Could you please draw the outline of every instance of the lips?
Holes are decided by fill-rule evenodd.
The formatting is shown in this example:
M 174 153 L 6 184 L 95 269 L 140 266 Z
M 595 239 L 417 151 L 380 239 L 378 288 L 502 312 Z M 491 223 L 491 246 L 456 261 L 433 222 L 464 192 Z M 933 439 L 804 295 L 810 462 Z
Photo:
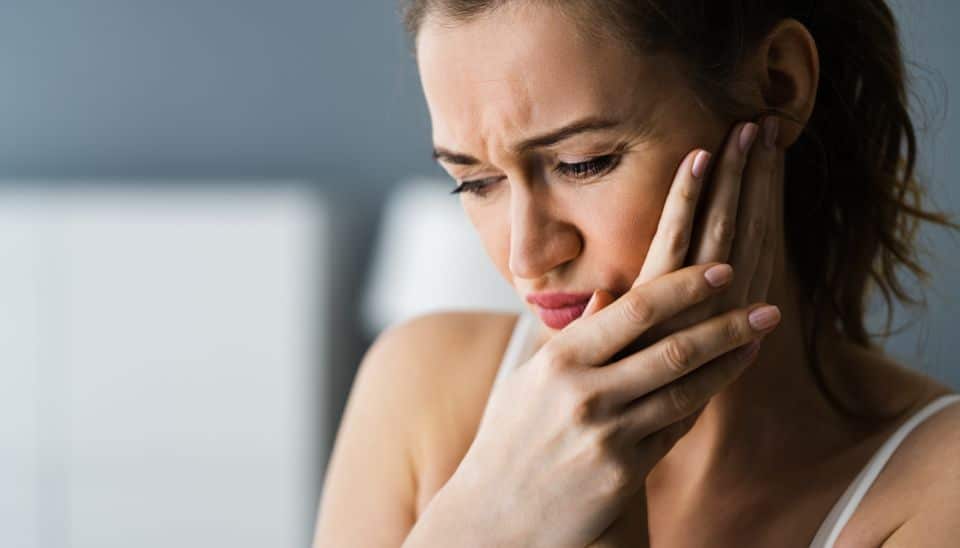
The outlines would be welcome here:
M 551 293 L 538 293 L 527 295 L 526 301 L 544 308 L 561 308 L 587 302 L 591 298 L 592 293 L 572 293 L 555 292 Z
M 538 314 L 546 325 L 554 329 L 561 329 L 582 315 L 592 294 L 593 293 L 542 293 L 527 295 L 526 301 L 536 305 Z

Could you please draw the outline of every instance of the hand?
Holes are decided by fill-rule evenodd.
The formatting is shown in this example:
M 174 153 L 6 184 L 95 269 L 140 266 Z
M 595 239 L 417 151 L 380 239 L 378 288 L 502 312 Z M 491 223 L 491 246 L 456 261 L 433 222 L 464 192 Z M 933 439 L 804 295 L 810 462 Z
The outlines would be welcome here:
M 587 545 L 587 548 L 643 548 L 649 545 L 649 534 L 647 508 L 647 500 L 645 488 L 640 488 L 621 509 L 620 514 L 599 537 Z M 605 290 L 598 290 L 581 317 L 588 317 L 609 304 L 615 299 Z M 683 420 L 686 424 L 680 428 L 685 432 L 689 430 L 704 408 L 700 408 Z
M 752 122 L 736 124 L 722 148 L 722 157 L 711 165 L 703 177 L 695 177 L 692 171 L 697 155 L 706 153 L 694 149 L 682 162 L 667 197 L 654 238 L 636 283 L 643 283 L 687 265 L 729 261 L 737 274 L 731 288 L 721 295 L 695 306 L 639 338 L 627 350 L 643 347 L 673 332 L 746 303 L 766 300 L 776 258 L 781 244 L 783 210 L 782 185 L 774 184 L 782 152 L 775 146 L 779 120 L 772 116 L 762 120 L 763 128 Z M 703 200 L 705 209 L 700 217 L 695 218 L 696 207 Z M 703 199 L 699 199 L 706 180 L 712 180 Z
M 658 327 L 662 333 L 646 332 L 645 336 L 653 338 L 679 329 L 744 302 L 765 299 L 771 278 L 782 221 L 782 186 L 774 186 L 779 151 L 765 143 L 776 141 L 775 127 L 770 141 L 763 140 L 751 149 L 760 128 L 755 124 L 736 124 L 724 149 L 724 156 L 714 172 L 715 177 L 704 220 L 699 226 L 710 229 L 705 233 L 692 226 L 703 179 L 692 176 L 691 168 L 698 151 L 693 151 L 681 165 L 665 204 L 656 235 L 638 279 L 642 283 L 683 266 L 685 254 L 693 264 L 728 260 L 732 247 L 734 258 L 731 262 L 739 274 L 731 289 L 692 307 Z M 623 509 L 623 514 L 588 548 L 639 547 L 648 538 L 646 493 L 642 488 Z M 587 317 L 606 306 L 613 300 L 608 292 L 601 291 L 581 317 Z M 691 429 L 703 407 L 685 419 Z M 745 171 L 747 184 L 741 186 L 741 176 Z M 689 251 L 687 243 L 690 239 L 696 241 Z M 736 237 L 730 230 L 736 226 Z
M 577 319 L 546 342 L 527 362 L 505 377 L 489 399 L 473 442 L 446 486 L 452 500 L 470 500 L 470 507 L 462 512 L 473 521 L 469 526 L 481 528 L 506 545 L 581 548 L 601 535 L 621 513 L 623 505 L 642 489 L 647 473 L 691 426 L 688 418 L 741 372 L 751 358 L 751 343 L 774 328 L 754 329 L 748 323 L 747 314 L 758 306 L 730 311 L 678 332 L 620 360 L 610 363 L 611 356 L 632 340 L 680 312 L 725 290 L 708 283 L 705 273 L 716 264 L 690 266 L 633 287 L 628 292 L 590 316 Z

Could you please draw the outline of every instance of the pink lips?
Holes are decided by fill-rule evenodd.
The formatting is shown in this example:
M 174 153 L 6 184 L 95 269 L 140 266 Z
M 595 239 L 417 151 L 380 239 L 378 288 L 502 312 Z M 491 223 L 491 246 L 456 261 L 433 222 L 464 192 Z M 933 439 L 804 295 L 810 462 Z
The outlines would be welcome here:
M 569 293 L 555 292 L 553 293 L 540 293 L 528 295 L 526 300 L 531 303 L 537 305 L 537 312 L 545 324 L 554 329 L 561 329 L 582 315 L 590 298 L 593 293 Z

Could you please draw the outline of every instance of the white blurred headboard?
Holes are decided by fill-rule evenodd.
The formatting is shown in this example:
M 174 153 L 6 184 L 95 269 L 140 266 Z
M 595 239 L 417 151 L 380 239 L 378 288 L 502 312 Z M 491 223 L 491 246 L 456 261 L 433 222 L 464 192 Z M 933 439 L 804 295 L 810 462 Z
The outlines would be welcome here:
M 319 396 L 324 392 L 321 371 L 327 347 L 326 306 L 327 209 L 321 197 L 305 185 L 280 181 L 193 184 L 139 181 L 131 184 L 7 183 L 0 185 L 0 488 L 0 546 L 31 548 L 291 547 L 309 544 L 316 500 L 318 439 L 324 435 Z

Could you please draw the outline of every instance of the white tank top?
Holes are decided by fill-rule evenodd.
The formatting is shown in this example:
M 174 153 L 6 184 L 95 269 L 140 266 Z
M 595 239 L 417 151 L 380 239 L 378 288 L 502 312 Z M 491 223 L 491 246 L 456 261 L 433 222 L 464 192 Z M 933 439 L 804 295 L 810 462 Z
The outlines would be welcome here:
M 811 543 L 809 548 L 832 548 L 840 533 L 873 483 L 897 448 L 910 432 L 925 420 L 941 409 L 954 402 L 960 402 L 960 394 L 946 394 L 932 401 L 918 411 L 901 425 L 884 443 L 875 453 L 836 502 L 821 525 Z M 500 364 L 494 383 L 494 387 L 512 369 L 530 357 L 536 349 L 539 320 L 531 311 L 525 311 L 520 314 Z

